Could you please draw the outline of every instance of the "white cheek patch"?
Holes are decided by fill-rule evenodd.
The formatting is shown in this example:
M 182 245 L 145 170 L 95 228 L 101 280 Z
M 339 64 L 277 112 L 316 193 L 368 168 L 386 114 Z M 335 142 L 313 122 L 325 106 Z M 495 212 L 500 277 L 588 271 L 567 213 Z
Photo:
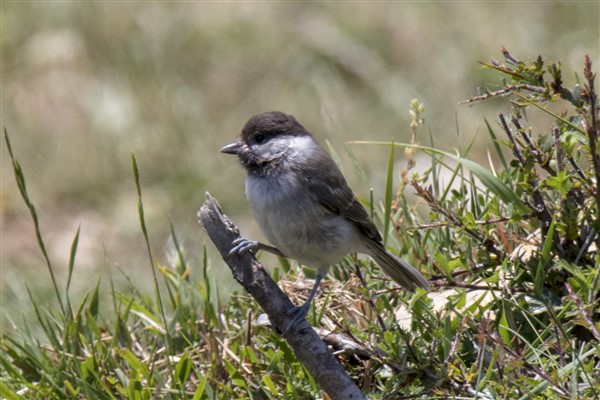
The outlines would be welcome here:
M 288 156 L 290 160 L 295 161 L 297 160 L 301 162 L 311 155 L 313 151 L 313 149 L 317 146 L 312 137 L 308 136 L 297 136 L 290 138 L 288 146 Z
M 314 140 L 309 136 L 293 136 L 289 141 L 289 147 L 292 149 L 305 149 L 309 148 L 312 149 L 315 145 Z
M 271 138 L 271 139 L 263 143 L 251 145 L 250 149 L 260 159 L 268 161 L 277 159 L 284 156 L 288 162 L 304 162 L 312 153 L 312 151 L 317 145 L 310 136 L 292 136 L 286 135 Z

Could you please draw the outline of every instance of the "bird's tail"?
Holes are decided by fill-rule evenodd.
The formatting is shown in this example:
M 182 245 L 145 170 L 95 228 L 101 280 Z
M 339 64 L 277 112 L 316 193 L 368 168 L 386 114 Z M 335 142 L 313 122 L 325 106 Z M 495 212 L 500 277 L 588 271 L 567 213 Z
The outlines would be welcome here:
M 364 243 L 369 251 L 368 253 L 377 263 L 386 274 L 401 286 L 413 292 L 416 288 L 421 288 L 429 290 L 429 284 L 419 271 L 407 262 L 400 258 L 386 251 L 382 244 L 374 241 L 369 240 Z

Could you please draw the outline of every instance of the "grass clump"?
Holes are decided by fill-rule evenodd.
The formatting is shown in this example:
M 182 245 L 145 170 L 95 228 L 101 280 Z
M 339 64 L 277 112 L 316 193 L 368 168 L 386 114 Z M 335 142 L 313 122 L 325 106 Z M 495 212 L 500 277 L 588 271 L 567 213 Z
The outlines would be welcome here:
M 58 307 L 45 307 L 30 293 L 37 320 L 47 341 L 41 342 L 26 330 L 3 336 L 0 345 L 2 349 L 0 395 L 6 399 L 26 398 L 61 399 L 65 398 L 108 399 L 124 398 L 133 399 L 171 398 L 175 399 L 246 398 L 254 393 L 261 398 L 276 398 L 281 393 L 288 393 L 294 398 L 317 390 L 309 380 L 294 384 L 302 374 L 302 368 L 281 340 L 274 343 L 268 332 L 266 341 L 260 335 L 255 340 L 249 322 L 254 314 L 253 303 L 235 295 L 225 306 L 218 304 L 215 284 L 209 278 L 209 261 L 204 248 L 202 281 L 193 282 L 189 279 L 190 269 L 184 251 L 175 240 L 176 256 L 172 265 L 164 266 L 154 262 L 147 233 L 137 163 L 133 157 L 134 176 L 139 198 L 138 207 L 141 227 L 146 241 L 155 290 L 151 296 L 134 290 L 132 294 L 119 293 L 113 287 L 109 293 L 101 293 L 99 284 L 86 293 L 77 307 L 72 307 L 68 289 L 75 262 L 79 232 L 74 236 L 68 280 L 64 289 L 53 279 Z M 5 137 L 23 199 L 30 209 L 41 250 L 45 249 L 34 206 L 27 192 L 23 172 L 10 147 L 9 135 L 5 131 Z M 113 303 L 114 320 L 105 320 L 99 313 L 99 304 L 105 301 Z M 52 265 L 47 257 L 50 274 L 54 276 Z M 255 382 L 256 375 L 262 378 Z
M 563 86 L 561 65 L 538 59 L 522 63 L 504 49 L 504 63 L 493 60 L 483 66 L 500 72 L 503 85 L 466 101 L 474 103 L 498 96 L 510 99 L 510 113 L 500 113 L 496 122 L 485 122 L 495 145 L 488 168 L 470 159 L 470 145 L 461 152 L 446 152 L 417 143 L 417 134 L 422 129 L 424 106 L 415 101 L 411 107 L 413 141 L 409 144 L 386 143 L 390 149 L 384 201 L 380 206 L 366 201 L 383 227 L 387 245 L 427 273 L 435 289 L 430 294 L 421 291 L 413 295 L 392 289 L 370 262 L 351 256 L 332 272 L 308 319 L 317 327 L 347 370 L 370 398 L 600 399 L 600 345 L 599 270 L 600 158 L 598 105 L 591 62 L 586 58 L 581 81 L 571 90 Z M 282 339 L 255 321 L 259 311 L 252 299 L 236 294 L 226 303 L 218 303 L 218 284 L 210 279 L 212 263 L 204 248 L 201 280 L 193 281 L 185 252 L 175 240 L 177 255 L 170 266 L 155 262 L 147 234 L 138 168 L 133 159 L 140 222 L 146 242 L 155 289 L 153 294 L 102 292 L 98 283 L 74 306 L 68 292 L 77 253 L 78 231 L 73 240 L 68 278 L 64 287 L 52 277 L 58 308 L 45 307 L 30 293 L 36 317 L 46 337 L 43 343 L 24 329 L 21 335 L 3 334 L 0 393 L 3 398 L 42 398 L 305 399 L 319 397 L 319 390 Z M 32 215 L 40 248 L 46 252 L 34 207 L 27 193 L 24 176 L 4 133 L 21 193 Z M 280 283 L 298 304 L 308 292 L 305 282 L 288 275 Z M 393 186 L 395 151 L 402 146 L 408 159 L 398 190 Z M 535 112 L 551 119 L 549 132 L 540 131 L 529 121 Z M 426 154 L 431 166 L 424 172 L 413 172 L 417 152 Z M 99 314 L 100 302 L 111 302 L 115 317 L 108 319 Z M 51 278 L 54 269 L 46 256 Z

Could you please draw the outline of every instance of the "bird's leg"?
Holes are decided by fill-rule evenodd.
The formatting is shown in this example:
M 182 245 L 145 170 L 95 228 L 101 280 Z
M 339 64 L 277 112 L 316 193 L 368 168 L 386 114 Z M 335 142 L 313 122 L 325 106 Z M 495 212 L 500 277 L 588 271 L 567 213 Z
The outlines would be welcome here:
M 266 251 L 281 257 L 286 257 L 280 250 L 275 247 L 256 241 L 243 238 L 239 238 L 233 241 L 234 247 L 229 251 L 229 255 L 235 254 L 239 254 L 244 252 L 251 251 L 255 253 L 259 250 Z
M 315 282 L 307 299 L 301 306 L 295 306 L 287 312 L 293 314 L 293 318 L 289 321 L 281 334 L 281 336 L 285 335 L 288 331 L 298 323 L 304 319 L 310 308 L 311 303 L 319 287 L 322 277 L 321 273 L 317 271 Z
M 292 319 L 288 322 L 281 335 L 285 335 L 291 328 L 304 319 L 310 308 L 313 299 L 320 285 L 322 278 L 321 272 L 317 272 L 315 282 L 307 299 L 301 306 L 295 306 L 288 311 L 289 314 L 293 314 Z M 255 252 L 259 250 L 267 251 L 281 257 L 286 257 L 280 250 L 275 247 L 256 241 L 243 238 L 239 238 L 233 241 L 234 247 L 229 251 L 228 255 L 238 254 L 249 251 Z

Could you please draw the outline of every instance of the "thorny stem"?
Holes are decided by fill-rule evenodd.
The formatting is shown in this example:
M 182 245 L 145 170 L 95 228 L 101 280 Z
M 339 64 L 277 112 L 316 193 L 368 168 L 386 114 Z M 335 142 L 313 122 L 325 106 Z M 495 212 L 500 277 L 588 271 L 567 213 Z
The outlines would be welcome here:
M 590 108 L 590 115 L 591 121 L 587 123 L 586 130 L 588 134 L 593 166 L 596 178 L 596 182 L 600 182 L 600 155 L 598 154 L 597 141 L 599 133 L 598 120 L 598 110 L 596 105 L 597 97 L 594 86 L 595 75 L 592 71 L 592 64 L 588 55 L 586 55 L 585 60 L 584 75 L 587 82 L 585 89 L 584 96 L 587 100 Z M 595 196 L 596 204 L 598 211 L 598 215 L 600 215 L 600 192 L 597 188 L 594 192 Z M 600 249 L 600 237 L 597 237 L 597 245 Z
M 556 164 L 556 168 L 560 173 L 564 168 L 564 159 L 563 161 L 564 153 L 560 141 L 560 129 L 555 125 L 552 129 L 554 144 L 555 150 Z
M 511 121 L 519 133 L 520 133 L 530 150 L 532 155 L 536 158 L 538 164 L 552 176 L 556 176 L 556 171 L 549 165 L 550 157 L 544 158 L 543 154 L 531 139 L 525 128 L 520 123 L 519 119 L 512 115 Z
M 522 62 L 510 54 L 509 50 L 503 46 L 501 50 L 506 61 L 511 64 L 517 66 L 521 64 L 522 64 Z
M 523 155 L 506 120 L 503 113 L 499 113 L 499 119 L 501 124 L 510 141 L 511 141 L 513 153 L 520 163 L 525 167 L 526 163 Z
M 548 94 L 548 89 L 541 88 L 528 84 L 518 84 L 516 85 L 511 85 L 499 90 L 492 92 L 487 92 L 481 95 L 475 96 L 469 99 L 462 101 L 458 103 L 459 105 L 472 103 L 485 100 L 494 97 L 511 94 L 520 90 L 524 90 L 540 94 Z
M 408 231 L 412 230 L 433 229 L 431 228 L 445 227 L 450 225 L 450 222 L 446 221 L 440 221 L 435 223 L 416 225 L 418 226 L 408 227 L 405 229 Z M 500 223 L 509 221 L 512 217 L 501 217 L 485 220 L 475 220 L 474 223 L 481 226 L 492 225 Z M 522 215 L 523 220 L 531 217 L 530 213 L 529 214 Z
M 500 112 L 499 119 L 503 129 L 509 138 L 513 148 L 513 152 L 525 170 L 530 170 L 530 183 L 533 189 L 532 194 L 534 204 L 532 208 L 542 223 L 543 233 L 544 238 L 549 227 L 552 216 L 548 210 L 539 189 L 539 185 L 538 178 L 533 168 L 528 168 L 527 163 L 509 126 L 504 115 Z M 520 124 L 514 125 L 518 129 L 523 129 Z M 513 125 L 515 119 L 513 117 Z

